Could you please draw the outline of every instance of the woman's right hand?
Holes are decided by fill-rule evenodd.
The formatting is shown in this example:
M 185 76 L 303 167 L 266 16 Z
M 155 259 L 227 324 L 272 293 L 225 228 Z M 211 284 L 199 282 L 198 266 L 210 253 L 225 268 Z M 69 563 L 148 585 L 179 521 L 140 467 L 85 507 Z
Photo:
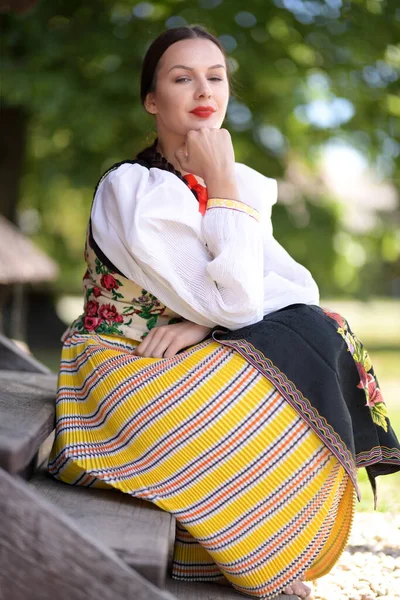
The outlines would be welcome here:
M 205 128 L 195 130 L 191 130 L 187 133 L 186 140 L 174 154 L 182 170 L 188 173 L 192 173 L 199 176 L 206 182 L 215 178 L 223 176 L 229 179 L 235 177 L 235 160 L 234 151 L 230 134 L 227 129 Z

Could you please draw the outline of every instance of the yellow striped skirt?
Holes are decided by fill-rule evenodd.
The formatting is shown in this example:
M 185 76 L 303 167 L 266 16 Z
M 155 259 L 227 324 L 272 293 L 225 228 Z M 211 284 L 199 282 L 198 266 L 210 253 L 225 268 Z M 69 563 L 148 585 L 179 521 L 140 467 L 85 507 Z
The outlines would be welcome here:
M 246 595 L 262 599 L 272 598 L 291 582 L 303 576 L 308 580 L 316 579 L 329 571 L 340 556 L 348 539 L 354 510 L 354 490 L 347 474 L 334 456 L 271 383 L 236 351 L 209 339 L 167 359 L 143 358 L 132 354 L 137 342 L 116 336 L 75 334 L 64 342 L 59 375 L 56 436 L 49 463 L 49 470 L 55 477 L 71 484 L 97 487 L 111 487 L 151 502 L 176 516 L 177 524 L 172 578 L 194 581 L 228 580 L 234 588 Z

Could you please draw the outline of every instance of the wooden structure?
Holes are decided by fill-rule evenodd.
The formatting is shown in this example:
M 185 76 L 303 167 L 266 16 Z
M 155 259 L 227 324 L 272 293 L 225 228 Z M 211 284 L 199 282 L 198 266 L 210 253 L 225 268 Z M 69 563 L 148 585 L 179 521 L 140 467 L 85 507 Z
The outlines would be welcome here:
M 54 433 L 56 376 L 40 363 L 27 355 L 6 338 L 0 335 L 0 600 L 109 600 L 243 600 L 244 596 L 224 585 L 173 581 L 169 576 L 175 533 L 175 521 L 173 516 L 150 503 L 116 491 L 69 486 L 48 476 L 46 464 Z M 296 600 L 297 596 L 280 595 L 276 600 Z
M 0 214 L 0 285 L 7 285 L 10 283 L 34 283 L 52 280 L 56 278 L 58 274 L 58 267 L 54 261 L 38 248 L 11 222 Z
M 26 336 L 25 328 L 26 314 L 24 291 L 24 285 L 54 280 L 58 274 L 58 266 L 54 261 L 38 248 L 11 222 L 7 220 L 4 216 L 0 215 L 0 333 L 4 333 L 3 320 L 3 308 L 11 295 L 11 310 L 8 336 L 25 342 Z

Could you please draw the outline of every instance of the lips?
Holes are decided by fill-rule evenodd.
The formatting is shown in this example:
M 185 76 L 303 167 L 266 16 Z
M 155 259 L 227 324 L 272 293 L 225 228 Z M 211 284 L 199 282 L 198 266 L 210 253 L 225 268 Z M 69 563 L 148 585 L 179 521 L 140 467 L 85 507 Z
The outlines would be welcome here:
M 191 112 L 192 113 L 199 117 L 203 118 L 207 118 L 212 115 L 215 111 L 216 110 L 212 107 L 208 106 L 204 107 L 198 107 L 189 112 Z

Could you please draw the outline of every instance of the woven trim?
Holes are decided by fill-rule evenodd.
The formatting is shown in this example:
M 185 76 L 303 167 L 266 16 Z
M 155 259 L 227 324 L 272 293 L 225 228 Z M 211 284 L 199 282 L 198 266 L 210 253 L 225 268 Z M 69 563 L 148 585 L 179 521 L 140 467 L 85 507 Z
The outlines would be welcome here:
M 221 344 L 234 348 L 275 386 L 289 403 L 306 422 L 331 451 L 342 465 L 350 477 L 356 491 L 358 500 L 362 499 L 357 480 L 357 467 L 354 458 L 341 438 L 328 423 L 325 418 L 320 415 L 310 402 L 287 376 L 276 367 L 271 360 L 267 358 L 250 343 L 245 340 L 223 341 L 214 336 L 218 333 L 225 333 L 224 331 L 218 330 L 213 332 L 212 336 L 215 341 Z
M 359 468 L 369 466 L 379 461 L 380 462 L 388 464 L 396 464 L 396 465 L 400 463 L 400 451 L 395 448 L 389 448 L 385 446 L 377 446 L 368 451 L 361 452 L 357 454 L 356 459 L 357 467 Z
M 259 213 L 257 210 L 246 204 L 240 201 L 231 199 L 221 198 L 209 198 L 207 205 L 207 210 L 215 208 L 225 208 L 245 213 L 252 217 L 258 221 L 260 220 Z

